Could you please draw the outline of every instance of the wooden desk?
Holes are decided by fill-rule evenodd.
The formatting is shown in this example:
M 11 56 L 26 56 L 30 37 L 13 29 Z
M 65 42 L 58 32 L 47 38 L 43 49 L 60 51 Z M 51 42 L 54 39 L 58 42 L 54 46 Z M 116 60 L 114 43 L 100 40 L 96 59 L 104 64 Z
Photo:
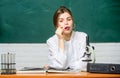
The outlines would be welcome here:
M 93 73 L 83 72 L 79 72 L 81 73 L 77 73 L 69 74 L 71 73 L 67 74 L 55 73 L 50 73 L 36 74 L 21 74 L 7 75 L 0 75 L 0 78 L 120 78 L 120 74 L 103 74 Z

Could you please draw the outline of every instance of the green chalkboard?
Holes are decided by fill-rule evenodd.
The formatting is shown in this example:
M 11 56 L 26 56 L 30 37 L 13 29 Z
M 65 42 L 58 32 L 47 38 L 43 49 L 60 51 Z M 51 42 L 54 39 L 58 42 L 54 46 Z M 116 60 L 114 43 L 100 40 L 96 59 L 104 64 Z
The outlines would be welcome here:
M 79 31 L 85 32 L 89 35 L 91 43 L 92 42 L 120 42 L 120 0 L 0 0 L 0 43 L 45 43 L 48 38 L 53 35 L 54 35 L 55 28 L 54 28 L 52 19 L 55 11 L 59 6 L 65 6 L 69 8 L 72 12 L 74 19 L 75 24 L 76 26 L 76 30 Z

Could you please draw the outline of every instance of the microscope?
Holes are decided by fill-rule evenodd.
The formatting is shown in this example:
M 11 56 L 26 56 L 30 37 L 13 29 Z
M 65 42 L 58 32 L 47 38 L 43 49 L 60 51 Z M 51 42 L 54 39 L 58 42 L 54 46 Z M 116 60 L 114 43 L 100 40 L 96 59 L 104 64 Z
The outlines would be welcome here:
M 94 46 L 90 46 L 89 41 L 89 36 L 86 36 L 86 53 L 85 51 L 83 57 L 86 57 L 81 61 L 87 62 L 87 63 L 91 62 L 95 63 L 95 59 Z

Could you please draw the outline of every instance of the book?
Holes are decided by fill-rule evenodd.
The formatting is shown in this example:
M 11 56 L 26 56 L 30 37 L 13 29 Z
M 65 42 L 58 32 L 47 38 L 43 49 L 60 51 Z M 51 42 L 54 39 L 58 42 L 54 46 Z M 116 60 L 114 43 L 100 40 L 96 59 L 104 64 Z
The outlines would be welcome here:
M 79 73 L 80 71 L 81 70 L 77 70 L 67 69 L 49 69 L 45 71 L 48 73 L 61 73 L 62 75 L 62 73 L 66 74 L 73 73 Z
M 70 73 L 79 73 L 81 71 L 79 70 L 66 69 L 57 69 L 51 68 L 47 69 L 43 68 L 40 68 L 36 67 L 38 68 L 34 67 L 24 67 L 24 68 L 16 72 L 19 74 L 34 74 L 47 73 L 62 73 L 60 74 L 65 73 L 63 74 L 67 73 L 65 74 Z
M 45 69 L 42 67 L 26 67 L 22 68 L 22 69 L 17 71 L 17 74 L 35 74 L 46 73 Z

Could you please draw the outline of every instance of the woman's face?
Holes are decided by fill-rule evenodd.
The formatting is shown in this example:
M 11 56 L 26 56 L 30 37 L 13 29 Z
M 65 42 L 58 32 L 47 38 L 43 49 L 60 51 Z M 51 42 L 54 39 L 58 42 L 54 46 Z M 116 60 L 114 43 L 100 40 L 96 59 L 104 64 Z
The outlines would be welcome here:
M 70 14 L 66 12 L 64 13 L 59 15 L 58 20 L 58 25 L 57 23 L 58 27 L 62 27 L 63 29 L 63 34 L 70 34 L 72 30 L 73 22 L 73 20 Z

